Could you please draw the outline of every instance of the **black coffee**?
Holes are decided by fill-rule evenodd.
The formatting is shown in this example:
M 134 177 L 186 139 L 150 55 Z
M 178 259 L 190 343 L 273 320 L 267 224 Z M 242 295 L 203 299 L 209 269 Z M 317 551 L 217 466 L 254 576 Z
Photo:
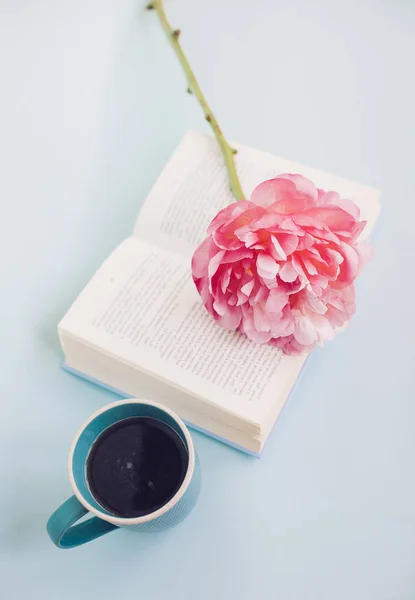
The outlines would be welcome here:
M 183 482 L 188 467 L 188 454 L 182 439 L 171 427 L 152 418 L 140 417 L 132 417 L 121 421 L 107 428 L 97 439 L 93 445 L 87 460 L 86 473 L 91 492 L 99 504 L 113 514 L 122 517 L 139 517 L 150 513 L 160 508 L 174 496 Z

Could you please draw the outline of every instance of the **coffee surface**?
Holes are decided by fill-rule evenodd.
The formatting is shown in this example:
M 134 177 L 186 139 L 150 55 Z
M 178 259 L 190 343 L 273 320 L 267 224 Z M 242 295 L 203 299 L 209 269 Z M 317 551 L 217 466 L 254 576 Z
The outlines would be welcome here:
M 87 462 L 86 475 L 91 492 L 99 504 L 114 515 L 122 517 L 139 517 L 156 511 L 168 502 L 180 488 L 186 474 L 188 463 L 188 454 L 182 439 L 171 427 L 153 418 L 141 417 L 133 417 L 121 421 L 109 427 L 98 437 L 91 450 Z

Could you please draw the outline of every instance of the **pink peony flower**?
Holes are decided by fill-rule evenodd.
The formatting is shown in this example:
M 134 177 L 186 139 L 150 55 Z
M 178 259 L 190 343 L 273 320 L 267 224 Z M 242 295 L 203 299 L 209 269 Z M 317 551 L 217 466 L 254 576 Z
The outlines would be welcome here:
M 240 330 L 256 343 L 272 343 L 290 354 L 312 349 L 316 344 L 333 337 L 336 329 L 346 323 L 355 311 L 354 281 L 369 254 L 368 249 L 356 241 L 367 223 L 359 220 L 359 209 L 352 201 L 341 199 L 336 192 L 317 189 L 311 181 L 300 175 L 285 174 L 262 183 L 253 191 L 250 201 L 238 201 L 221 210 L 209 225 L 206 238 L 195 251 L 192 261 L 193 279 L 206 308 L 218 324 L 229 330 Z

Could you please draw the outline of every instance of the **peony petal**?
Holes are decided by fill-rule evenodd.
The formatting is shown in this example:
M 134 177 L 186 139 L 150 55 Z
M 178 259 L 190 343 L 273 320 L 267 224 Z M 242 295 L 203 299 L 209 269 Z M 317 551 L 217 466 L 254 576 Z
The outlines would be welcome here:
M 303 237 L 299 239 L 299 241 L 297 249 L 298 251 L 307 250 L 313 247 L 314 244 L 322 242 L 317 238 L 316 238 L 309 233 L 305 233 Z
M 295 325 L 295 330 L 293 334 L 297 342 L 303 345 L 311 345 L 318 340 L 318 334 L 316 329 L 314 325 L 311 320 L 297 311 L 296 311 L 294 315 Z
M 267 230 L 274 229 L 278 229 L 282 223 L 284 218 L 282 215 L 274 213 L 265 213 L 259 218 L 254 221 L 250 225 L 253 231 L 257 231 L 263 229 Z
M 216 272 L 225 254 L 225 251 L 221 250 L 221 251 L 217 252 L 211 259 L 208 266 L 208 275 L 211 279 Z
M 196 286 L 201 297 L 203 303 L 207 311 L 211 316 L 216 317 L 216 314 L 213 308 L 213 298 L 210 292 L 207 278 L 197 280 Z
M 315 239 L 315 243 L 322 244 L 327 244 L 331 242 L 333 244 L 337 244 L 342 243 L 338 236 L 323 225 L 319 225 L 321 226 L 315 228 L 311 227 L 306 228 L 308 234 L 312 235 Z
M 298 236 L 303 236 L 304 232 L 301 227 L 300 227 L 296 224 L 291 216 L 289 217 L 285 217 L 281 224 L 279 231 L 283 231 L 282 232 L 294 234 Z
M 213 304 L 213 308 L 216 312 L 217 314 L 221 316 L 225 314 L 228 308 L 227 304 L 219 301 L 214 301 Z
M 237 263 L 243 260 L 252 258 L 254 254 L 252 250 L 244 248 L 241 248 L 236 250 L 230 251 L 226 251 L 222 261 L 222 265 L 223 264 Z
M 327 191 L 319 189 L 318 192 L 318 198 L 317 205 L 333 205 L 337 206 L 347 212 L 357 221 L 360 217 L 360 210 L 354 201 L 349 199 L 341 198 L 337 192 L 333 191 Z
M 342 311 L 344 307 L 344 303 L 339 293 L 340 290 L 330 290 L 325 299 L 327 306 L 336 308 Z
M 245 305 L 241 308 L 243 317 L 240 326 L 240 330 L 251 340 L 256 343 L 267 343 L 271 338 L 271 333 L 268 331 L 258 331 L 255 327 L 254 323 L 253 310 L 249 305 Z
M 326 191 L 322 189 L 318 189 L 317 205 L 322 206 L 329 204 L 336 204 L 338 199 L 340 198 L 339 194 L 337 192 L 331 191 Z
M 272 335 L 270 331 L 259 331 L 253 328 L 254 329 L 248 329 L 244 331 L 244 332 L 249 339 L 255 343 L 260 344 L 268 343 L 271 339 Z
M 315 204 L 317 201 L 318 193 L 314 183 L 310 180 L 299 174 L 283 174 L 278 177 L 280 177 L 293 182 L 299 195 L 308 196 Z
M 290 255 L 296 250 L 298 246 L 299 240 L 298 236 L 286 233 L 279 233 L 275 236 L 278 241 L 286 256 Z
M 295 325 L 291 309 L 287 304 L 282 312 L 278 315 L 271 314 L 271 331 L 274 338 L 287 336 L 293 334 L 295 329 Z
M 347 244 L 343 243 L 340 248 L 340 251 L 344 259 L 344 260 L 340 265 L 340 270 L 339 274 L 337 278 L 337 282 L 347 284 L 351 284 L 357 276 L 359 268 L 359 255 L 355 249 Z
M 208 235 L 222 226 L 232 221 L 245 212 L 251 207 L 253 206 L 251 202 L 245 200 L 241 201 L 238 201 L 231 204 L 226 207 L 219 212 L 210 223 L 207 230 Z
M 367 221 L 360 221 L 355 223 L 354 227 L 348 232 L 347 233 L 347 240 L 344 241 L 346 241 L 350 244 L 352 244 L 359 238 L 361 234 L 364 230 L 367 224 Z M 340 233 L 338 237 L 341 237 Z
M 237 303 L 237 298 L 236 294 L 232 294 L 229 298 L 228 301 L 229 306 L 235 306 Z
M 221 289 L 224 295 L 228 287 L 230 281 L 232 270 L 231 266 L 230 268 L 229 268 L 225 271 L 221 277 Z
M 274 289 L 278 287 L 278 283 L 275 277 L 271 279 L 262 278 L 262 280 L 265 286 L 270 290 Z
M 243 247 L 243 242 L 236 236 L 234 234 L 233 230 L 225 229 L 221 228 L 218 230 L 212 232 L 212 238 L 217 246 L 221 249 L 228 250 L 236 250 Z
M 253 278 L 241 287 L 241 292 L 247 296 L 248 297 L 249 297 L 254 287 L 254 284 L 255 282 Z
M 230 220 L 212 232 L 212 237 L 215 242 L 220 248 L 229 249 L 236 249 L 242 246 L 242 243 L 235 233 L 238 230 L 248 225 L 249 226 L 251 222 L 259 218 L 263 214 L 264 210 L 260 207 L 251 204 L 251 205 L 248 209 L 241 213 L 234 219 Z
M 281 260 L 283 261 L 287 260 L 287 256 L 277 238 L 273 235 L 270 235 L 270 240 L 272 244 L 271 249 L 272 256 L 277 260 Z
M 241 290 L 243 289 L 238 289 L 236 293 L 237 297 L 237 301 L 236 306 L 241 306 L 248 302 L 248 296 Z
M 318 270 L 316 267 L 315 263 L 310 260 L 305 256 L 302 257 L 303 264 L 305 268 L 309 275 L 316 275 L 318 274 Z
M 290 296 L 297 293 L 307 285 L 307 279 L 298 277 L 294 282 L 284 282 L 278 275 L 277 278 L 278 288 L 285 293 Z
M 344 310 L 341 310 L 331 306 L 328 306 L 327 312 L 325 316 L 330 324 L 333 328 L 338 328 L 343 326 L 350 318 L 354 311 L 348 312 Z
M 262 244 L 254 244 L 251 248 L 255 250 L 263 250 L 263 251 L 267 250 L 267 247 L 265 243 L 260 243 Z
M 352 200 L 348 199 L 340 198 L 336 193 L 337 198 L 332 197 L 330 192 L 327 194 L 329 197 L 328 203 L 333 204 L 338 206 L 342 209 L 350 214 L 357 221 L 360 217 L 360 210 L 358 206 Z
M 276 275 L 278 273 L 279 267 L 278 263 L 268 254 L 264 252 L 259 252 L 256 263 L 258 274 L 262 277 L 268 279 L 273 279 Z
M 288 295 L 283 291 L 277 288 L 270 291 L 266 303 L 266 309 L 268 313 L 276 314 L 281 312 L 288 302 Z
M 349 306 L 352 313 L 351 312 L 352 315 L 355 309 L 355 291 L 354 286 L 353 284 L 349 286 L 345 288 L 344 288 L 340 291 L 342 299 L 347 311 L 349 308 L 348 309 Z
M 253 295 L 252 293 L 249 302 L 250 305 L 253 306 L 259 303 L 264 301 L 267 297 L 268 291 L 266 287 L 260 284 L 258 288 Z
M 240 325 L 242 318 L 242 313 L 240 308 L 236 307 L 229 307 L 225 314 L 216 319 L 217 323 L 224 328 L 230 331 L 236 330 Z
M 325 261 L 323 259 L 319 260 L 314 256 L 308 252 L 303 254 L 301 258 L 302 258 L 304 267 L 307 271 L 308 274 L 314 278 L 316 276 L 322 276 L 328 279 L 332 280 L 336 279 L 339 273 L 340 269 L 336 261 L 331 260 Z
M 268 315 L 262 304 L 256 304 L 253 308 L 253 313 L 255 329 L 262 332 L 269 332 L 270 328 L 270 320 Z
M 309 248 L 307 254 L 312 260 L 316 260 L 320 262 L 322 261 L 325 262 L 322 258 L 320 251 L 321 250 L 325 250 L 325 246 L 322 246 L 318 244 L 316 244 L 316 245 Z
M 316 313 L 323 315 L 327 312 L 327 307 L 325 303 L 310 290 L 305 290 L 302 292 L 303 296 L 303 301 L 307 308 Z
M 298 275 L 298 273 L 294 267 L 292 266 L 291 262 L 285 262 L 280 269 L 279 274 L 279 276 L 283 281 L 291 283 L 297 279 Z
M 299 257 L 297 253 L 292 256 L 291 262 L 292 260 L 292 265 L 295 269 L 300 277 L 305 279 L 309 279 L 308 278 L 305 272 L 302 262 Z
M 319 314 L 315 314 L 312 318 L 314 326 L 315 326 L 317 331 L 320 344 L 322 341 L 334 339 L 333 338 L 335 334 L 335 330 L 330 324 L 326 316 Z
M 296 194 L 296 188 L 294 183 L 286 179 L 275 178 L 263 182 L 256 187 L 252 193 L 251 197 L 251 201 L 257 205 L 267 208 L 269 206 L 281 201 L 294 198 Z
M 303 214 L 311 217 L 317 221 L 322 223 L 332 231 L 351 231 L 355 223 L 355 219 L 347 212 L 337 206 L 329 205 L 330 206 L 316 207 L 306 211 Z
M 253 245 L 259 243 L 260 239 L 259 235 L 251 230 L 248 225 L 240 228 L 235 231 L 235 235 L 242 241 L 244 242 L 245 246 L 249 248 Z
M 297 195 L 291 198 L 288 197 L 283 200 L 276 202 L 269 207 L 268 210 L 281 215 L 286 215 L 299 213 L 314 206 L 314 201 L 307 196 Z
M 202 277 L 207 276 L 208 270 L 208 265 L 211 259 L 216 253 L 218 250 L 211 237 L 207 237 L 198 247 L 195 251 L 192 258 L 191 265 L 193 276 L 194 278 L 198 278 Z
M 324 248 L 320 248 L 320 254 L 321 258 L 327 265 L 333 262 L 338 265 L 342 263 L 344 260 L 343 256 L 337 251 L 331 248 L 326 248 L 322 247 Z

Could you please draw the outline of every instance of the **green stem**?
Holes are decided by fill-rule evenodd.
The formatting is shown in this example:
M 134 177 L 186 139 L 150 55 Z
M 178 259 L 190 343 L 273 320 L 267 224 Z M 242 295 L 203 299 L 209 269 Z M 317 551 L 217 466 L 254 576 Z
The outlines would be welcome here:
M 179 41 L 180 30 L 173 30 L 168 21 L 165 13 L 163 0 L 152 0 L 147 6 L 147 10 L 155 10 L 159 19 L 161 25 L 169 41 L 173 48 L 185 74 L 188 85 L 188 92 L 195 95 L 213 131 L 221 151 L 229 177 L 231 190 L 237 200 L 243 200 L 244 196 L 237 173 L 234 158 L 236 151 L 228 144 L 212 111 L 209 106 L 184 53 Z

